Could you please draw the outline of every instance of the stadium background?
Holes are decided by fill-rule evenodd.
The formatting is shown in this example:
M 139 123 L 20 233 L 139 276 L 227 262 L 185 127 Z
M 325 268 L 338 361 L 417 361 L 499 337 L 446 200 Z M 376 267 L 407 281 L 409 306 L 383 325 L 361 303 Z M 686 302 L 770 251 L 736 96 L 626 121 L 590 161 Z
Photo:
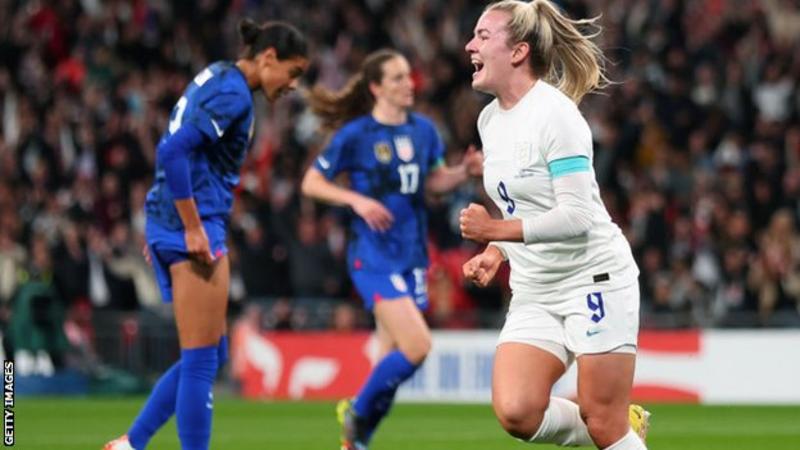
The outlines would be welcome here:
M 285 19 L 304 29 L 313 43 L 314 63 L 305 82 L 339 88 L 368 52 L 388 45 L 410 58 L 417 88 L 417 110 L 433 118 L 446 142 L 448 162 L 457 162 L 469 143 L 479 143 L 474 119 L 488 98 L 470 90 L 471 65 L 462 49 L 485 3 L 462 0 L 185 1 L 11 0 L 0 2 L 0 321 L 4 353 L 18 362 L 18 399 L 20 448 L 95 448 L 124 428 L 142 399 L 109 400 L 35 399 L 36 394 L 120 395 L 145 392 L 149 382 L 178 356 L 170 310 L 161 305 L 151 271 L 142 257 L 143 200 L 150 183 L 156 143 L 176 99 L 193 75 L 211 61 L 236 57 L 236 25 L 241 17 Z M 713 387 L 732 374 L 751 383 L 731 386 L 731 391 L 777 392 L 774 397 L 751 396 L 752 403 L 800 403 L 798 387 L 782 373 L 799 373 L 800 322 L 800 2 L 793 0 L 603 0 L 556 2 L 574 17 L 602 16 L 601 46 L 611 61 L 609 76 L 618 83 L 581 104 L 595 137 L 595 168 L 607 208 L 630 240 L 642 272 L 642 324 L 655 352 L 666 352 L 665 368 L 678 348 L 692 368 Z M 299 198 L 298 183 L 305 167 L 326 141 L 299 94 L 270 107 L 257 94 L 259 119 L 231 224 L 231 325 L 265 339 L 299 339 L 301 352 L 330 336 L 357 343 L 340 349 L 347 359 L 368 343 L 369 317 L 363 313 L 345 273 L 346 213 Z M 430 321 L 439 338 L 489 335 L 500 326 L 509 294 L 504 279 L 485 290 L 464 284 L 459 265 L 479 249 L 459 237 L 456 214 L 467 202 L 483 200 L 479 184 L 470 184 L 447 196 L 430 198 Z M 693 448 L 694 436 L 712 436 L 695 448 L 800 448 L 800 410 L 796 407 L 772 409 L 703 409 L 653 405 L 662 426 L 654 428 L 654 448 Z M 215 442 L 237 448 L 273 443 L 274 448 L 311 448 L 336 438 L 327 403 L 243 403 L 237 398 L 247 385 L 235 360 L 217 386 L 231 397 L 218 408 Z M 487 406 L 419 407 L 399 405 L 396 429 L 388 421 L 386 448 L 402 448 L 409 429 L 420 433 L 413 448 L 511 448 L 515 442 L 503 437 Z M 441 427 L 473 422 L 476 435 L 418 430 L 412 418 L 440 413 Z M 714 362 L 704 369 L 691 366 L 715 342 L 731 338 L 733 349 L 721 360 L 738 362 L 721 368 Z M 449 359 L 439 357 L 435 381 L 446 388 L 461 361 Z M 63 411 L 84 415 L 92 431 L 77 433 L 65 425 Z M 303 442 L 304 429 L 290 418 L 319 417 L 311 428 L 327 437 Z M 242 428 L 247 415 L 263 416 L 263 427 Z M 268 430 L 271 419 L 287 427 L 288 437 Z M 168 430 L 158 443 L 175 444 Z M 699 391 L 694 379 L 679 387 Z M 52 428 L 52 440 L 35 432 Z M 358 385 L 358 374 L 343 379 Z M 235 441 L 250 432 L 252 441 Z

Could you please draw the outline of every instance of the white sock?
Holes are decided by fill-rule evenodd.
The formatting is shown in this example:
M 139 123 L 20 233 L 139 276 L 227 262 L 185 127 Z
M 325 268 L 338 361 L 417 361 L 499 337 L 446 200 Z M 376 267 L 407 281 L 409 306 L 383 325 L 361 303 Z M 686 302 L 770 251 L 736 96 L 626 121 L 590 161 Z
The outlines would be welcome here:
M 550 443 L 562 446 L 594 446 L 593 442 L 588 432 L 586 425 L 580 417 L 579 406 L 575 403 L 566 399 L 557 397 L 551 397 L 549 405 L 545 412 L 540 426 L 536 433 L 529 441 L 535 443 Z
M 618 441 L 605 449 L 606 450 L 647 450 L 647 448 L 637 434 L 631 429 L 630 429 L 628 433 L 622 438 Z

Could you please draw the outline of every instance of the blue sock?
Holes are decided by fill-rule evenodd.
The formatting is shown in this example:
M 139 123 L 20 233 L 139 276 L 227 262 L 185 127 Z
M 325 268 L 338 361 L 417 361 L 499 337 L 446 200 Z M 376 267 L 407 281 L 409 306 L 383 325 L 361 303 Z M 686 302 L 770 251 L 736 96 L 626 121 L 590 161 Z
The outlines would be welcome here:
M 383 418 L 387 415 L 393 404 L 397 388 L 393 390 L 385 393 L 377 398 L 376 399 L 374 405 L 374 412 L 368 423 L 369 425 L 369 429 L 367 435 L 369 441 Z
M 166 371 L 153 388 L 150 396 L 128 432 L 129 441 L 135 450 L 144 450 L 152 437 L 174 413 L 180 374 L 180 360 Z M 222 336 L 217 347 L 218 364 L 220 370 L 228 360 L 228 336 Z
M 180 373 L 181 364 L 179 360 L 165 372 L 155 385 L 148 399 L 128 432 L 129 441 L 132 447 L 137 450 L 144 450 L 149 441 L 155 433 L 170 417 L 174 411 Z
M 212 388 L 218 366 L 218 345 L 198 348 L 182 350 L 180 377 L 176 400 L 176 412 L 178 433 L 182 450 L 208 450 L 211 431 L 211 424 L 213 408 L 213 397 Z
M 218 363 L 218 370 L 221 370 L 229 358 L 229 353 L 228 336 L 223 334 L 220 339 L 219 343 L 217 347 Z
M 388 354 L 376 365 L 367 381 L 357 396 L 353 408 L 357 416 L 375 422 L 375 426 L 386 413 L 391 405 L 395 392 L 401 383 L 413 375 L 418 366 L 411 363 L 401 352 L 396 350 Z

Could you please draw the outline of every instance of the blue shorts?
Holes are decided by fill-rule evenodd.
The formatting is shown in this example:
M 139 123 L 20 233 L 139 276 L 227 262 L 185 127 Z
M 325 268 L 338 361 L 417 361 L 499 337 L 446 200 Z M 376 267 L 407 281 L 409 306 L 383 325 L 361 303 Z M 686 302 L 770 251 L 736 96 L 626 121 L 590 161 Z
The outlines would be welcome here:
M 147 220 L 145 234 L 155 274 L 161 293 L 163 302 L 172 302 L 172 283 L 169 269 L 171 265 L 190 259 L 186 247 L 184 230 L 171 230 L 151 220 Z M 215 258 L 219 258 L 227 254 L 226 239 L 226 232 L 227 224 L 224 218 L 219 217 L 203 220 L 203 225 L 209 240 L 211 251 Z
M 354 285 L 362 298 L 365 308 L 371 311 L 377 302 L 387 300 L 392 300 L 404 297 L 411 297 L 421 311 L 426 311 L 429 305 L 426 280 L 427 268 L 421 267 L 401 272 L 392 273 L 382 272 L 371 272 L 359 269 L 351 269 L 350 275 Z

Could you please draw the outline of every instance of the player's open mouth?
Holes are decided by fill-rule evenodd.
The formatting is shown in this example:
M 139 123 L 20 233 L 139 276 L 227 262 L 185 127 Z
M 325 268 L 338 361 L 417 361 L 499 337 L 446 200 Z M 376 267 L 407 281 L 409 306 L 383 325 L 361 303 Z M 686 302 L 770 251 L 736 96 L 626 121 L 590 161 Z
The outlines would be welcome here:
M 472 64 L 475 70 L 474 71 L 472 75 L 474 79 L 481 71 L 484 65 L 483 63 L 475 60 L 471 60 Z

